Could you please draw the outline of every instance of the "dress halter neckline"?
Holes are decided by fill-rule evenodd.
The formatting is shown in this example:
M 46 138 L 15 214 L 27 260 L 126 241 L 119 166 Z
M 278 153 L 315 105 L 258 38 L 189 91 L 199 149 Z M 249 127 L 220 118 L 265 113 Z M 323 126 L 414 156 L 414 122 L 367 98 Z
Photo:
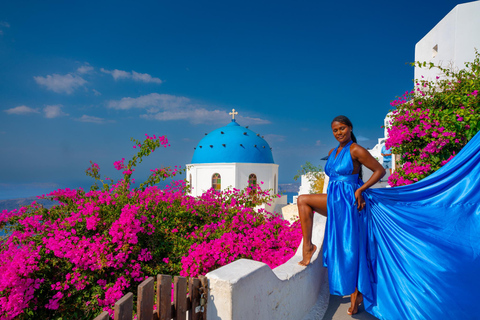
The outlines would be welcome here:
M 335 148 L 334 153 L 335 151 L 334 160 L 337 159 L 337 158 L 343 151 L 345 149 L 350 146 L 353 142 L 353 140 L 350 140 L 342 149 L 342 150 L 339 150 L 341 151 L 337 153 L 339 146 L 340 148 L 340 144 Z

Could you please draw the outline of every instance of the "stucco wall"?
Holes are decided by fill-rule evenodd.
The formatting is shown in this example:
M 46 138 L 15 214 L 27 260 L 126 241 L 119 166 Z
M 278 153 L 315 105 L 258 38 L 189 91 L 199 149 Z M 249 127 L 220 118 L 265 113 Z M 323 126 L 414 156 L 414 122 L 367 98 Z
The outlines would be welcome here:
M 268 189 L 277 190 L 277 186 L 275 186 L 274 181 L 274 176 L 277 176 L 278 181 L 278 164 L 258 164 L 240 163 L 236 163 L 237 186 L 236 187 L 241 189 L 245 188 L 248 184 L 248 179 L 250 174 L 254 173 L 257 177 L 257 182 L 263 190 Z M 263 182 L 263 184 L 259 183 Z
M 264 263 L 243 259 L 234 262 L 211 272 L 206 275 L 209 282 L 209 292 L 207 306 L 207 319 L 212 320 L 238 320 L 251 319 L 274 320 L 281 319 L 300 320 L 311 315 L 312 307 L 315 311 L 315 319 L 322 319 L 328 305 L 328 299 L 329 295 L 326 269 L 322 265 L 321 246 L 323 239 L 326 218 L 317 214 L 314 219 L 313 242 L 318 248 L 312 259 L 311 263 L 307 268 L 297 264 L 301 259 L 301 249 L 297 250 L 296 255 L 284 264 L 272 270 Z
M 214 173 L 219 173 L 221 176 L 221 184 L 222 190 L 226 189 L 229 186 L 235 186 L 236 183 L 235 166 L 234 164 L 210 164 L 192 165 L 188 164 L 187 167 L 187 180 L 192 174 L 192 188 L 191 195 L 196 196 L 200 195 L 204 192 L 212 187 L 212 177 Z
M 415 45 L 415 61 L 424 61 L 431 62 L 447 67 L 453 65 L 460 69 L 464 68 L 464 63 L 468 61 L 473 61 L 475 54 L 474 48 L 480 49 L 480 1 L 476 1 L 458 5 L 452 10 L 429 32 Z M 415 68 L 415 79 L 421 79 L 422 74 L 426 80 L 434 80 L 439 74 L 438 69 L 419 68 Z M 438 49 L 434 57 L 434 48 L 436 45 Z
M 257 177 L 257 182 L 263 190 L 267 189 L 278 190 L 278 164 L 250 163 L 208 163 L 206 164 L 186 164 L 187 170 L 186 176 L 188 181 L 192 175 L 192 188 L 191 195 L 195 196 L 199 196 L 204 192 L 212 187 L 211 183 L 213 174 L 218 172 L 221 176 L 221 189 L 224 190 L 228 188 L 232 188 L 243 189 L 247 187 L 249 174 L 255 173 Z M 259 182 L 265 182 L 262 184 Z

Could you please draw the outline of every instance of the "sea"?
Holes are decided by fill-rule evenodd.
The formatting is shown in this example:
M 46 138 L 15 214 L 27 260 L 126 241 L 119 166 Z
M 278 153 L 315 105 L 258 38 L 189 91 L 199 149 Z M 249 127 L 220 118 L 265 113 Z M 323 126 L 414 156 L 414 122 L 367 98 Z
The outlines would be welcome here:
M 287 201 L 289 204 L 293 203 L 293 197 L 298 195 L 298 192 L 284 192 L 281 194 L 287 195 Z

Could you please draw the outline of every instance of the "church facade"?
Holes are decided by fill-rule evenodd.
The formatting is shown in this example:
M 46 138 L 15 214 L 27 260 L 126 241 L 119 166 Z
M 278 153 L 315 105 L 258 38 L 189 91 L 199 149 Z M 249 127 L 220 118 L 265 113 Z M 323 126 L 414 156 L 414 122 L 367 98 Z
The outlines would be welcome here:
M 231 122 L 225 126 L 212 131 L 203 138 L 196 146 L 191 163 L 186 165 L 187 170 L 186 177 L 191 187 L 190 195 L 199 196 L 204 192 L 212 188 L 219 191 L 236 188 L 241 190 L 251 185 L 260 185 L 261 189 L 270 189 L 272 194 L 278 194 L 278 164 L 274 163 L 272 151 L 268 143 L 263 137 L 249 129 L 240 125 L 234 118 L 237 113 L 233 109 Z M 270 205 L 264 208 L 273 213 L 276 204 L 286 202 L 286 195 Z

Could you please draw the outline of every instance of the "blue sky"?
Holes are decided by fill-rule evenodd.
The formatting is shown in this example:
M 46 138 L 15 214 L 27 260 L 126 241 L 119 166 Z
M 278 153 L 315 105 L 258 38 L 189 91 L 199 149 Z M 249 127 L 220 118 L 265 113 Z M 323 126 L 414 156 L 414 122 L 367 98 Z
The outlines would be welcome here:
M 21 1 L 3 1 L 0 6 L 0 199 L 30 196 L 65 187 L 89 187 L 90 179 L 83 174 L 91 159 L 99 164 L 103 174 L 118 178 L 113 162 L 133 155 L 130 137 L 140 139 L 146 134 L 167 135 L 173 147 L 155 153 L 136 170 L 138 180 L 145 177 L 149 169 L 167 165 L 184 165 L 190 162 L 195 146 L 204 134 L 229 122 L 232 107 L 239 111 L 238 122 L 263 135 L 273 149 L 274 160 L 279 166 L 279 183 L 289 183 L 305 160 L 316 163 L 335 146 L 330 127 L 331 118 L 342 113 L 353 121 L 355 132 L 363 146 L 372 148 L 383 133 L 382 124 L 391 100 L 412 87 L 413 68 L 405 63 L 413 61 L 415 44 L 458 3 L 453 1 L 346 1 L 342 2 L 304 1 L 84 1 Z

